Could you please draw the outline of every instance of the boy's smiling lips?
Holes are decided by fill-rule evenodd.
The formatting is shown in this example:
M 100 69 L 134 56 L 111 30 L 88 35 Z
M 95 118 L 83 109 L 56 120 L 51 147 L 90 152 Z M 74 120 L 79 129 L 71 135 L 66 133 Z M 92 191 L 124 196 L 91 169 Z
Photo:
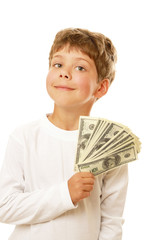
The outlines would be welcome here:
M 58 86 L 53 86 L 57 89 L 67 91 L 75 90 L 76 89 L 63 85 L 56 85 Z

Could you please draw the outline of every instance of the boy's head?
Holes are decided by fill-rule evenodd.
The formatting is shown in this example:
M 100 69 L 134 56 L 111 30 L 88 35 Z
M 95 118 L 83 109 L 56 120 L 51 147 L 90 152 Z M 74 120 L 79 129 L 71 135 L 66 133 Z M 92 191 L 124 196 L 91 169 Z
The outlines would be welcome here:
M 67 45 L 71 48 L 76 48 L 86 54 L 92 59 L 94 60 L 96 67 L 98 75 L 98 80 L 99 82 L 104 79 L 107 78 L 111 84 L 115 77 L 115 66 L 117 59 L 117 55 L 116 50 L 110 39 L 104 36 L 103 34 L 99 33 L 91 32 L 87 30 L 78 28 L 68 28 L 58 32 L 56 36 L 50 51 L 49 60 L 49 67 L 51 67 L 51 62 L 53 54 Z

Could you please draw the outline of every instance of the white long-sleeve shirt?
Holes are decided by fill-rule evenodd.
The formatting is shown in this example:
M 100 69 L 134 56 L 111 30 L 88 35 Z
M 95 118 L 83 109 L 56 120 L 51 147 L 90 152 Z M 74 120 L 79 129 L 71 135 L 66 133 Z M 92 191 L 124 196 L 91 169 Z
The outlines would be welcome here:
M 68 131 L 60 129 L 55 126 L 48 120 L 47 115 L 39 120 L 19 127 L 10 135 L 3 164 L 0 175 L 0 221 L 2 222 L 17 225 L 9 240 L 88 240 L 121 240 L 123 219 L 122 217 L 126 195 L 128 178 L 127 165 L 122 166 L 107 173 L 102 174 L 96 177 L 94 187 L 89 197 L 79 202 L 77 206 L 74 206 L 70 197 L 67 181 L 74 173 L 74 164 L 78 134 L 78 130 L 74 131 Z

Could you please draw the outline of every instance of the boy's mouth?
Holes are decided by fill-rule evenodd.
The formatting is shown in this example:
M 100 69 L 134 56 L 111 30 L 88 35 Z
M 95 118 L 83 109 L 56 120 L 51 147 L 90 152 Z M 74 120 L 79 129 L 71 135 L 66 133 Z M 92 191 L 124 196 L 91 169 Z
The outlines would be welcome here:
M 63 86 L 54 86 L 54 87 L 59 90 L 70 91 L 75 89 L 73 88 L 71 88 L 67 86 L 61 85 Z

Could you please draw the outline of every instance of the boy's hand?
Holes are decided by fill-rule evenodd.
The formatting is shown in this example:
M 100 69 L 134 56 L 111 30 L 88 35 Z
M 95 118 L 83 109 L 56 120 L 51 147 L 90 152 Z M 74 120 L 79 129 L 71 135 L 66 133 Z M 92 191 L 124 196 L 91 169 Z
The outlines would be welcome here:
M 79 172 L 75 174 L 68 180 L 68 186 L 71 198 L 72 201 L 75 206 L 80 200 L 81 200 L 90 196 L 90 192 L 92 191 L 94 183 L 94 175 L 89 172 Z

